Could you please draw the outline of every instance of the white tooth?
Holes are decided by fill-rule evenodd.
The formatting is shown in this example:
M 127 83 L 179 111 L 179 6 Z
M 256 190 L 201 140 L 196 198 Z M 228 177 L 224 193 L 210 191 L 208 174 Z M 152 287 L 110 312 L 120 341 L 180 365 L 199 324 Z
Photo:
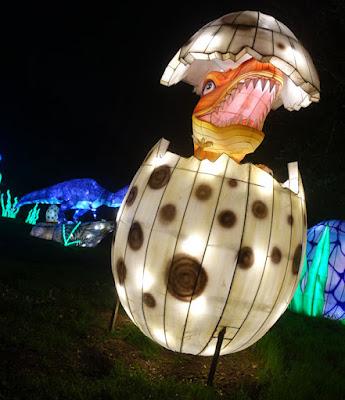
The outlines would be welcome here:
M 275 89 L 275 85 L 276 83 L 274 79 L 270 79 L 269 83 L 270 81 L 270 92 L 271 92 Z
M 255 88 L 260 90 L 263 91 L 262 87 L 262 83 L 261 79 L 258 79 L 257 83 L 255 87 Z
M 251 80 L 249 84 L 248 90 L 251 92 L 253 91 L 255 87 L 255 83 Z
M 269 80 L 265 80 L 264 87 L 264 91 L 266 91 L 267 89 L 268 93 L 270 88 L 270 84 Z
M 251 79 L 246 79 L 244 85 L 245 83 L 245 88 L 246 86 L 247 90 L 251 82 Z
M 273 101 L 274 97 L 275 99 L 276 92 L 276 88 L 274 85 L 273 87 L 270 91 L 270 93 Z
M 253 83 L 253 87 L 255 88 L 259 80 L 259 78 L 255 78 L 250 81 Z
M 280 84 L 278 83 L 276 83 L 275 86 L 275 93 L 279 93 L 278 92 L 280 88 Z

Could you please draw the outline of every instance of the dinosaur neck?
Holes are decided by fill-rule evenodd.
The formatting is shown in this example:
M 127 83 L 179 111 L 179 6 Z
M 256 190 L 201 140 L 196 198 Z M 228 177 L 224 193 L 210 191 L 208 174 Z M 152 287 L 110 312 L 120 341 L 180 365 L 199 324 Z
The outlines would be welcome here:
M 104 204 L 109 207 L 111 207 L 115 199 L 115 193 L 110 192 L 106 191 L 108 192 L 104 193 Z
M 104 204 L 109 207 L 116 207 L 114 208 L 120 207 L 122 200 L 117 194 L 118 193 L 108 192 L 107 193 L 105 199 Z

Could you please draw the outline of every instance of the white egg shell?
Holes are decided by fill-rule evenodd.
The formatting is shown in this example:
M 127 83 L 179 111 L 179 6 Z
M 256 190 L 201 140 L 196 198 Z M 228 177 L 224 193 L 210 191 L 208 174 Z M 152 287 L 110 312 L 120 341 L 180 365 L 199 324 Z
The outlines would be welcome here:
M 59 207 L 58 206 L 53 204 L 54 205 L 49 206 L 46 212 L 46 220 L 47 222 L 56 223 L 58 222 Z
M 289 163 L 289 180 L 283 186 L 266 172 L 249 163 L 240 165 L 224 154 L 214 162 L 206 160 L 200 161 L 194 157 L 184 158 L 166 151 L 169 143 L 162 138 L 148 155 L 134 178 L 117 216 L 117 229 L 112 248 L 112 266 L 117 291 L 122 305 L 131 319 L 143 333 L 169 350 L 206 356 L 213 355 L 219 331 L 226 326 L 225 338 L 222 345 L 221 355 L 245 349 L 263 336 L 287 308 L 299 279 L 299 272 L 306 241 L 306 213 L 303 187 L 296 163 Z

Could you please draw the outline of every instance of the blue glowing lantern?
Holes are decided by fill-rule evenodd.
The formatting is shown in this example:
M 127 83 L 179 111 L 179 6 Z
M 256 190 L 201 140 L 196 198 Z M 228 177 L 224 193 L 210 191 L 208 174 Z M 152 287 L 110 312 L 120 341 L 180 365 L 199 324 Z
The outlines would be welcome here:
M 337 220 L 330 220 L 321 222 L 308 230 L 306 255 L 300 281 L 292 301 L 289 307 L 291 310 L 311 316 L 323 316 L 332 319 L 345 321 L 345 221 Z

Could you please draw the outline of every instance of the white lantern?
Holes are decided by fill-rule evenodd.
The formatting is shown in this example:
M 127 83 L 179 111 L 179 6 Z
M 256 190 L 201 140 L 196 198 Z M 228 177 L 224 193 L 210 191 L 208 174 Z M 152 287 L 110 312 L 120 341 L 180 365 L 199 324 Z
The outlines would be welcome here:
M 222 345 L 221 355 L 241 350 L 256 342 L 272 326 L 289 304 L 297 283 L 301 257 L 305 250 L 306 228 L 306 214 L 303 188 L 296 163 L 289 164 L 289 181 L 282 185 L 266 172 L 250 164 L 240 165 L 225 154 L 215 161 L 199 160 L 194 157 L 184 158 L 166 151 L 169 142 L 162 139 L 149 154 L 131 184 L 130 189 L 118 213 L 116 238 L 112 249 L 112 261 L 114 278 L 121 303 L 129 316 L 145 335 L 172 351 L 204 355 L 213 355 L 219 330 L 226 326 L 225 338 Z
M 289 110 L 297 110 L 319 100 L 319 80 L 310 56 L 288 28 L 274 18 L 256 11 L 245 11 L 229 14 L 206 25 L 190 38 L 170 62 L 160 82 L 169 86 L 182 80 L 193 85 L 201 98 L 193 113 L 194 156 L 185 158 L 167 151 L 169 142 L 163 139 L 149 153 L 130 185 L 130 189 L 117 215 L 117 229 L 112 249 L 112 266 L 116 287 L 121 303 L 129 316 L 143 333 L 170 350 L 206 356 L 214 354 L 220 332 L 225 332 L 220 355 L 245 349 L 263 336 L 287 308 L 299 279 L 299 272 L 306 241 L 306 214 L 304 193 L 297 163 L 288 163 L 289 180 L 282 185 L 270 175 L 268 167 L 237 163 L 246 155 L 254 151 L 265 137 L 262 128 L 268 112 L 283 104 Z
M 46 212 L 46 222 L 51 223 L 58 223 L 59 207 L 56 205 L 54 204 L 49 206 Z

